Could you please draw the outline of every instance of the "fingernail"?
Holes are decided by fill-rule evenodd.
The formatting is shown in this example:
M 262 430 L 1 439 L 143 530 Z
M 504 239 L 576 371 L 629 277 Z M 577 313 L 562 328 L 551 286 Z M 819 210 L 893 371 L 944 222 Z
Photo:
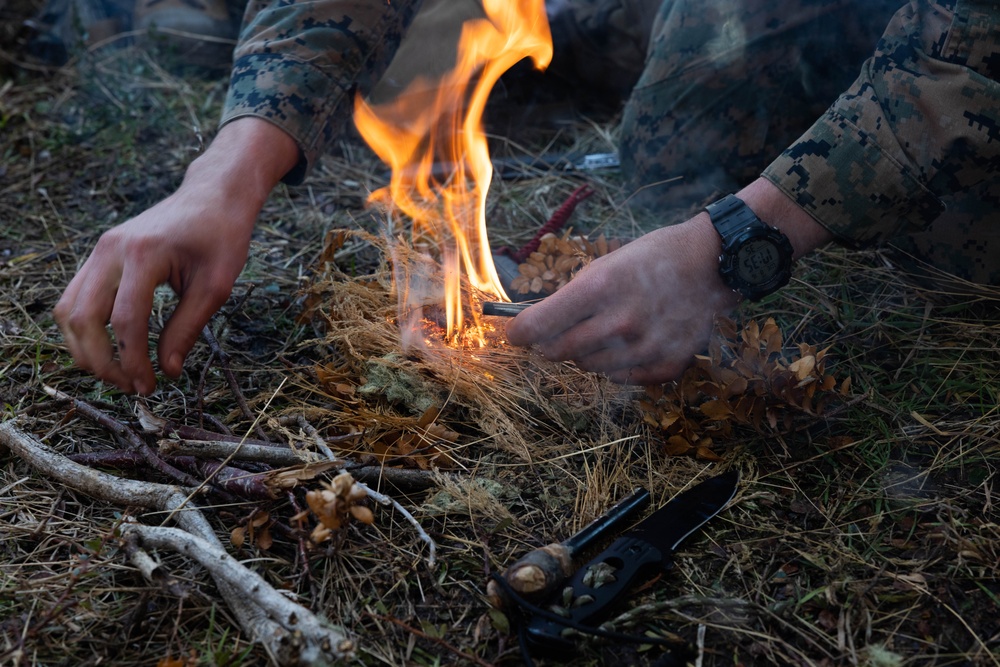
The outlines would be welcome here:
M 175 377 L 179 375 L 182 369 L 183 362 L 183 358 L 178 351 L 170 354 L 168 360 L 169 374 Z

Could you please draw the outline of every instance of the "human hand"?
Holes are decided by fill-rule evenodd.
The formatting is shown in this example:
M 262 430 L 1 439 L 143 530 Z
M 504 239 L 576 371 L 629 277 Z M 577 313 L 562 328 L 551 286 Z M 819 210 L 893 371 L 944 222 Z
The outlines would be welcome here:
M 169 284 L 180 300 L 160 335 L 157 355 L 160 368 L 172 378 L 180 375 L 184 360 L 212 315 L 225 303 L 247 257 L 254 222 L 270 190 L 298 159 L 298 148 L 289 135 L 265 121 L 250 118 L 225 125 L 206 153 L 191 165 L 181 186 L 174 194 L 138 216 L 104 234 L 57 304 L 53 313 L 77 365 L 127 392 L 150 393 L 155 389 L 155 375 L 148 349 L 148 324 L 156 286 Z M 114 345 L 105 328 L 109 322 L 114 334 Z
M 707 344 L 717 315 L 730 311 L 739 299 L 723 282 L 718 272 L 721 240 L 705 211 L 684 223 L 656 230 L 593 262 L 555 294 L 525 310 L 507 325 L 508 341 L 516 345 L 537 344 L 545 357 L 558 361 L 572 360 L 585 370 L 607 373 L 614 380 L 622 383 L 653 384 L 676 379 Z M 761 177 L 736 193 L 764 222 L 780 229 L 790 239 L 795 259 L 833 240 L 833 235 L 776 186 Z
M 159 366 L 168 376 L 179 377 L 183 361 L 211 316 L 224 304 L 245 262 L 256 210 L 233 211 L 220 203 L 218 193 L 206 192 L 204 187 L 182 188 L 149 210 L 103 234 L 87 261 L 69 284 L 53 312 L 77 365 L 127 392 L 150 393 L 155 387 L 155 375 L 148 351 L 148 321 L 153 305 L 154 290 L 158 285 L 169 284 L 180 299 L 160 337 L 158 349 Z M 114 346 L 105 327 L 109 321 L 114 333 Z
M 722 281 L 717 270 L 721 242 L 705 212 L 684 223 L 656 230 L 591 263 L 560 290 L 516 316 L 507 326 L 508 341 L 516 345 L 537 344 L 544 357 L 557 361 L 573 360 L 583 370 L 606 373 L 614 382 L 651 385 L 676 378 L 706 346 L 717 315 L 725 313 L 737 303 L 737 297 Z

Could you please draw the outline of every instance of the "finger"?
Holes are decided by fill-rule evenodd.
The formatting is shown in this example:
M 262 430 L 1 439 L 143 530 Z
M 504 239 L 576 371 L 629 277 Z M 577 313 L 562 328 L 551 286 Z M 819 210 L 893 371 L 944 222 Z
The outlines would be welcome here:
M 148 343 L 149 328 L 148 324 L 153 302 L 155 288 L 158 283 L 157 276 L 140 270 L 127 270 L 122 278 L 111 316 L 111 323 L 116 338 L 121 370 L 131 381 L 135 391 L 145 395 L 153 392 L 156 384 L 155 373 L 149 356 Z
M 105 325 L 109 320 L 118 286 L 99 280 L 88 280 L 88 276 L 103 273 L 88 271 L 84 268 L 73 280 L 53 311 L 63 333 L 65 342 L 77 366 L 92 373 L 99 378 L 115 385 L 127 393 L 133 390 L 131 381 L 122 370 L 120 365 L 114 357 L 114 350 Z
M 523 311 L 507 324 L 506 332 L 508 341 L 513 345 L 526 346 L 555 338 L 593 315 L 592 303 L 587 299 L 585 290 L 572 289 L 573 283 L 569 283 L 557 292 Z
M 538 347 L 543 356 L 553 361 L 577 360 L 601 353 L 624 348 L 626 343 L 610 324 L 607 316 L 585 319 L 553 338 L 540 342 Z
M 205 326 L 211 318 L 226 301 L 231 293 L 232 283 L 224 286 L 225 281 L 215 283 L 210 289 L 196 291 L 192 289 L 183 294 L 175 310 L 169 319 L 160 337 L 159 348 L 159 363 L 162 370 L 171 377 L 178 377 L 183 369 L 183 362 L 197 340 Z

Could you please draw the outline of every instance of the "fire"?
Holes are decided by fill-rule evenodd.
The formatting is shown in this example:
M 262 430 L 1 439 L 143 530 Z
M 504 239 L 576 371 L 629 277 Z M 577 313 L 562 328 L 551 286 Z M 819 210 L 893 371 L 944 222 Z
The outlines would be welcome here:
M 466 21 L 463 27 L 454 68 L 438 81 L 415 81 L 408 90 L 432 91 L 409 95 L 406 91 L 390 103 L 371 105 L 358 97 L 355 106 L 355 123 L 361 135 L 378 156 L 392 168 L 391 184 L 373 193 L 369 201 L 391 203 L 412 220 L 412 240 L 415 245 L 429 244 L 440 258 L 447 334 L 450 341 L 463 330 L 463 277 L 467 277 L 469 285 L 495 299 L 507 300 L 494 265 L 487 236 L 485 206 L 493 171 L 481 120 L 490 91 L 503 73 L 523 58 L 531 58 L 537 68 L 545 68 L 552 58 L 552 43 L 543 0 L 482 0 L 486 18 Z M 427 303 L 426 286 L 415 280 L 402 281 L 396 272 L 402 311 Z M 431 172 L 435 162 L 453 166 L 446 178 Z M 476 309 L 469 309 L 478 324 Z

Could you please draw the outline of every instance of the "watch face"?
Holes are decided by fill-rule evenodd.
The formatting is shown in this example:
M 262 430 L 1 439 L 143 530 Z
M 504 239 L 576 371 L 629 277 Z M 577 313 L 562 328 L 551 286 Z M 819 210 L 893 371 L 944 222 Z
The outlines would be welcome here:
M 739 279 L 749 285 L 760 285 L 768 282 L 781 270 L 782 260 L 780 253 L 774 243 L 767 239 L 754 239 L 745 243 L 739 250 L 736 265 L 736 273 Z

